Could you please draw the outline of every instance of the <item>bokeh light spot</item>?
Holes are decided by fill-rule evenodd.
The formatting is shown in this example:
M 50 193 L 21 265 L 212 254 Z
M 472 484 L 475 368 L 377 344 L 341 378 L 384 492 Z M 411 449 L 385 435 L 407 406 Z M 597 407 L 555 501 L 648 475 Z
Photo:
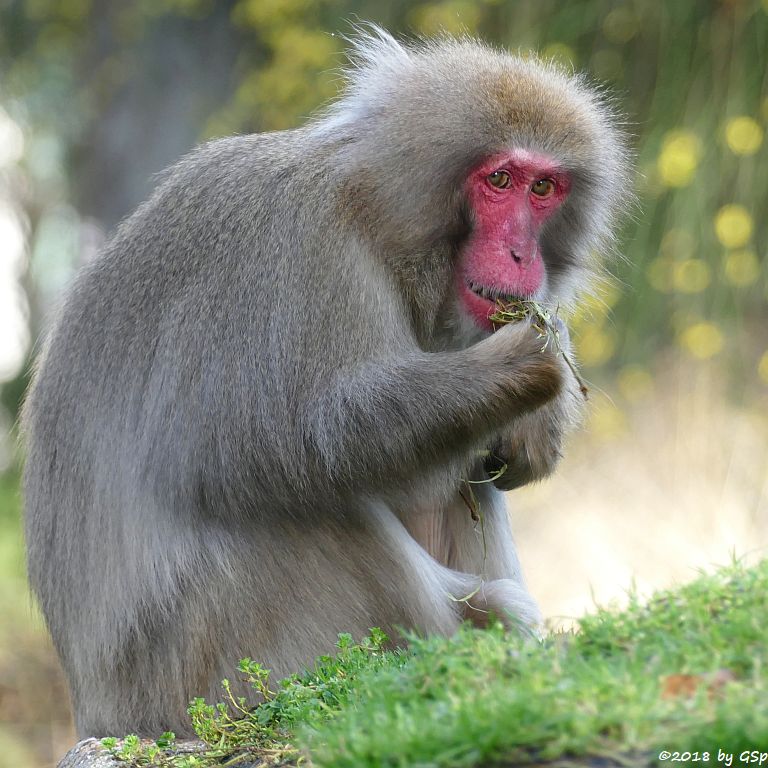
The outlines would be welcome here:
M 673 283 L 674 263 L 671 259 L 664 257 L 658 257 L 650 262 L 647 268 L 646 273 L 650 284 L 657 290 L 664 293 L 672 292 L 673 288 Z
M 616 305 L 621 297 L 622 291 L 615 281 L 607 278 L 599 281 L 594 287 L 593 293 L 586 295 L 582 303 L 582 307 L 585 315 L 590 317 L 607 315 L 610 309 Z
M 620 6 L 608 13 L 605 18 L 603 24 L 603 31 L 607 39 L 617 43 L 625 43 L 632 39 L 637 33 L 639 28 L 638 19 L 632 10 L 626 6 Z
M 614 334 L 602 327 L 593 325 L 585 328 L 580 334 L 576 345 L 578 352 L 578 358 L 584 366 L 599 366 L 611 358 L 615 350 L 616 342 Z
M 26 317 L 27 309 L 26 298 L 20 289 L 18 279 L 24 268 L 24 235 L 21 222 L 15 211 L 4 202 L 0 202 L 0 382 L 13 378 L 22 366 L 29 342 L 29 330 Z
M 622 294 L 621 288 L 614 280 L 603 280 L 600 284 L 597 290 L 597 299 L 602 303 L 605 308 L 614 308 L 621 298 Z
M 588 426 L 591 433 L 605 440 L 612 440 L 621 437 L 628 430 L 627 418 L 623 411 L 605 397 L 603 397 L 593 405 L 589 413 Z
M 594 285 L 593 290 L 584 297 L 569 320 L 569 325 L 580 332 L 584 329 L 600 326 L 612 309 L 618 302 L 623 294 L 619 285 L 613 280 L 609 278 L 602 278 Z
M 762 144 L 764 135 L 763 129 L 753 118 L 746 116 L 741 116 L 730 119 L 726 125 L 726 142 L 731 151 L 738 155 L 751 155 L 757 152 Z
M 768 384 L 768 350 L 762 356 L 759 361 L 758 366 L 758 374 L 762 381 Z
M 639 365 L 627 365 L 621 369 L 617 377 L 617 382 L 619 390 L 626 400 L 630 402 L 637 402 L 645 398 L 653 392 L 653 378 L 647 369 Z
M 702 146 L 700 139 L 691 131 L 679 130 L 670 132 L 665 136 L 657 162 L 657 169 L 661 180 L 664 185 L 671 187 L 684 187 L 691 183 L 701 158 Z
M 21 129 L 17 123 L 0 107 L 0 169 L 11 166 L 18 162 L 22 157 L 24 153 L 24 137 Z
M 715 230 L 718 240 L 727 248 L 740 248 L 748 242 L 752 234 L 753 228 L 753 221 L 751 215 L 743 205 L 731 204 L 722 207 L 718 212 L 715 218 Z
M 695 358 L 703 360 L 713 357 L 721 351 L 724 343 L 724 338 L 720 329 L 711 322 L 700 322 L 689 326 L 682 331 L 679 338 L 680 345 Z
M 661 240 L 660 249 L 662 254 L 673 259 L 684 259 L 692 257 L 696 246 L 696 242 L 692 234 L 687 230 L 677 227 L 673 227 L 665 233 Z
M 758 280 L 761 271 L 759 261 L 755 252 L 750 249 L 744 249 L 731 252 L 725 255 L 723 265 L 726 278 L 731 284 L 741 287 L 752 285 Z
M 672 272 L 673 285 L 676 290 L 682 293 L 698 293 L 706 289 L 710 283 L 711 277 L 711 271 L 709 265 L 704 261 L 700 259 L 687 259 L 675 263 Z

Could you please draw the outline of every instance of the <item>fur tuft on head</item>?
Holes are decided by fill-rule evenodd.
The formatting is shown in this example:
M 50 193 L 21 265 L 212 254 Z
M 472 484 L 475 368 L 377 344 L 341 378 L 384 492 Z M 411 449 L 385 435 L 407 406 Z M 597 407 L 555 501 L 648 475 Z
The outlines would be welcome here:
M 338 158 L 348 178 L 354 179 L 353 195 L 359 208 L 366 201 L 387 232 L 402 232 L 402 249 L 415 250 L 436 239 L 440 232 L 455 233 L 462 204 L 461 187 L 468 170 L 484 158 L 518 147 L 553 156 L 573 178 L 572 194 L 557 216 L 566 226 L 550 226 L 547 248 L 558 253 L 553 276 L 560 284 L 562 301 L 569 301 L 568 283 L 583 283 L 596 255 L 610 249 L 617 218 L 627 210 L 632 200 L 630 177 L 631 157 L 621 123 L 608 98 L 581 75 L 570 73 L 549 60 L 511 55 L 467 37 L 456 39 L 446 35 L 402 43 L 378 26 L 356 27 L 342 97 L 315 120 L 311 129 L 317 138 L 344 146 Z

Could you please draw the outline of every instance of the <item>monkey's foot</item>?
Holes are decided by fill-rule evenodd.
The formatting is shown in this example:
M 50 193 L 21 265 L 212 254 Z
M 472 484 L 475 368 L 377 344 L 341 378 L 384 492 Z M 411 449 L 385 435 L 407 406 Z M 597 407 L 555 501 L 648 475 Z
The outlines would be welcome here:
M 542 617 L 539 607 L 523 585 L 512 579 L 499 579 L 483 583 L 476 593 L 465 601 L 464 617 L 480 627 L 487 626 L 490 617 L 494 616 L 508 628 L 517 630 L 524 634 L 540 635 L 542 630 Z

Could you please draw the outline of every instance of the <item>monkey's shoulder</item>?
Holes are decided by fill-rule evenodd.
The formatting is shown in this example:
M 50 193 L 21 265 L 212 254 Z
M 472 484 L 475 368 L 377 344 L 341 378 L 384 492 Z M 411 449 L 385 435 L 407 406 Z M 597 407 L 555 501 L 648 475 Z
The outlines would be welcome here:
M 214 139 L 197 146 L 178 161 L 157 175 L 158 189 L 180 186 L 188 190 L 188 184 L 202 184 L 206 186 L 225 183 L 244 191 L 255 183 L 267 180 L 297 167 L 306 153 L 308 128 L 298 128 L 289 130 L 238 135 Z

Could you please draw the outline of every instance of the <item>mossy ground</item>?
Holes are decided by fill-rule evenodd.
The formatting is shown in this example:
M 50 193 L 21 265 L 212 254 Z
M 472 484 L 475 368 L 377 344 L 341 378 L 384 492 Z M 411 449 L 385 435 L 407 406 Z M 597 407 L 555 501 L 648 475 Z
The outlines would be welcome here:
M 281 682 L 275 696 L 240 720 L 235 701 L 215 708 L 198 701 L 190 709 L 199 731 L 213 747 L 211 753 L 177 758 L 181 765 L 203 765 L 241 751 L 270 760 L 306 760 L 308 765 L 359 768 L 378 766 L 462 766 L 515 765 L 589 758 L 617 760 L 616 764 L 653 765 L 664 750 L 670 753 L 669 763 L 719 765 L 718 754 L 733 754 L 733 765 L 758 764 L 760 752 L 768 752 L 768 563 L 749 569 L 737 564 L 672 591 L 659 593 L 646 604 L 633 599 L 624 611 L 601 610 L 580 620 L 577 632 L 551 635 L 541 643 L 510 636 L 499 627 L 481 631 L 467 627 L 451 638 L 411 638 L 408 651 L 383 651 L 377 632 L 358 646 L 342 635 L 338 656 L 320 658 L 313 672 Z M 165 760 L 166 749 L 148 751 L 133 740 L 121 754 L 138 762 Z M 264 670 L 246 659 L 239 671 L 260 686 L 265 684 Z M 742 752 L 754 750 L 757 758 L 743 757 Z

